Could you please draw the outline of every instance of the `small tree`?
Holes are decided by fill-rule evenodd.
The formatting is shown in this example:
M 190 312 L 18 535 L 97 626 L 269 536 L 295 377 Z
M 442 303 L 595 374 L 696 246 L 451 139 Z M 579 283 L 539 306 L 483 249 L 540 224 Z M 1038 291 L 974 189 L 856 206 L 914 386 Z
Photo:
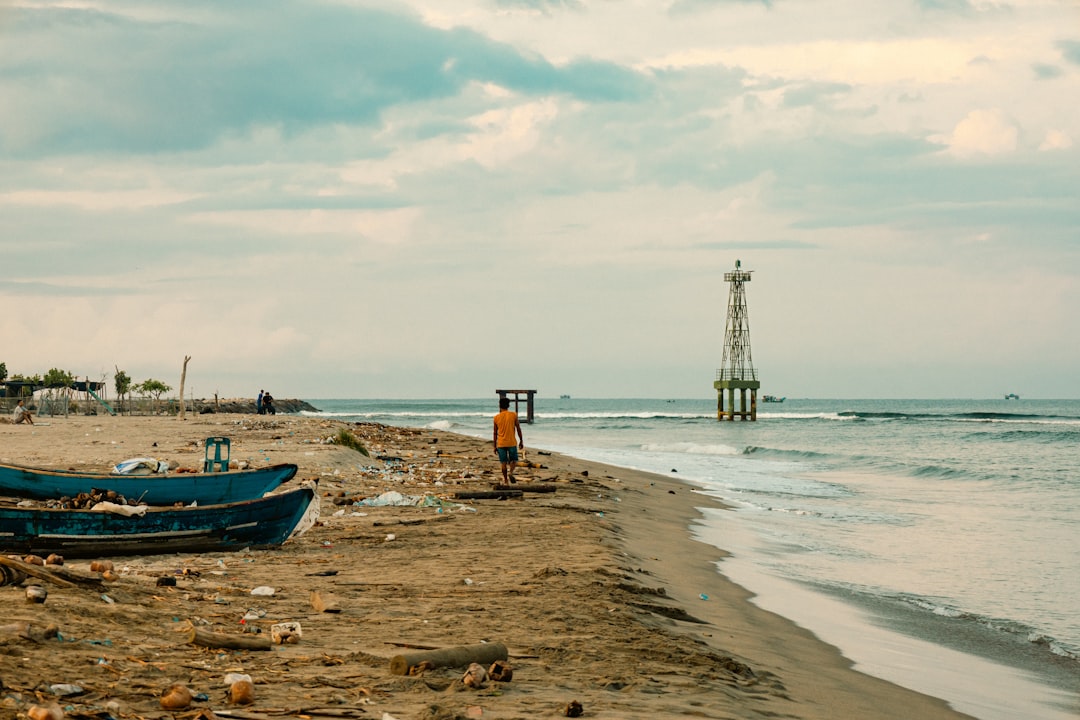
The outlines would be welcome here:
M 5 362 L 0 362 L 0 382 L 6 380 L 8 373 Z
M 161 396 L 166 393 L 172 390 L 170 386 L 161 381 L 151 378 L 138 385 L 136 389 L 143 394 L 151 396 L 154 401 L 154 409 L 156 413 L 159 409 Z
M 73 391 L 74 375 L 70 372 L 53 367 L 47 372 L 42 381 L 47 389 L 43 395 L 44 405 L 41 412 L 47 410 L 50 416 L 62 412 L 66 417 L 69 410 L 69 404 Z
M 47 387 L 52 388 L 56 388 L 60 387 L 69 388 L 74 381 L 74 377 L 72 373 L 56 368 L 51 368 L 45 375 L 43 379 L 43 384 Z
M 132 388 L 132 380 L 128 374 L 116 367 L 116 372 L 114 376 L 114 385 L 118 399 L 122 405 L 125 397 L 128 396 Z

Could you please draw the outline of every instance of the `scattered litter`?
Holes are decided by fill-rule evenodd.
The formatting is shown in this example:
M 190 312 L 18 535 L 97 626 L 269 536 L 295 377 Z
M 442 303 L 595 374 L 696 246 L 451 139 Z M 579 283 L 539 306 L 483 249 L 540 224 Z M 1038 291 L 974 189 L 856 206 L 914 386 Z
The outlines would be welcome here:
M 80 685 L 62 683 L 60 684 L 54 684 L 50 686 L 50 691 L 55 695 L 64 697 L 71 696 L 75 696 L 83 694 L 85 691 Z
M 275 593 L 275 588 L 268 586 L 258 586 L 250 591 L 250 594 L 256 596 L 273 596 Z
M 157 460 L 156 458 L 135 458 L 122 461 L 114 466 L 112 472 L 116 474 L 134 475 L 164 473 L 168 473 L 169 465 L 167 462 Z
M 302 636 L 302 631 L 300 622 L 288 622 L 278 623 L 271 626 L 271 637 L 274 643 L 279 644 L 290 644 L 297 643 Z
M 149 508 L 145 505 L 141 505 L 133 506 L 123 505 L 107 501 L 102 501 L 88 509 L 94 512 L 105 512 L 113 514 L 122 515 L 128 517 L 136 516 L 143 517 Z

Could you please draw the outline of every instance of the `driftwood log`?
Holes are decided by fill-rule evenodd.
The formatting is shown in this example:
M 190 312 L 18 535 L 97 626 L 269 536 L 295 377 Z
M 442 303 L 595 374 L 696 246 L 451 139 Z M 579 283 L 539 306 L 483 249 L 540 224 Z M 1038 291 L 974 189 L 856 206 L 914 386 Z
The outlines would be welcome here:
M 211 648 L 219 648 L 239 650 L 254 650 L 267 651 L 271 649 L 272 645 L 270 638 L 262 636 L 249 636 L 219 633 L 205 630 L 192 626 L 188 634 L 188 643 Z
M 390 659 L 390 673 L 397 675 L 409 675 L 410 669 L 423 663 L 428 663 L 430 667 L 463 667 L 475 662 L 485 665 L 498 661 L 505 661 L 508 657 L 507 647 L 500 643 L 485 643 L 476 645 L 452 647 L 434 650 L 414 652 L 396 655 Z
M 546 484 L 539 483 L 519 484 L 497 484 L 492 487 L 493 490 L 502 492 L 516 490 L 526 493 L 555 493 L 557 490 L 557 485 L 548 483 Z
M 17 622 L 6 625 L 0 625 L 0 640 L 11 638 L 16 638 L 39 643 L 58 637 L 59 632 L 57 625 L 50 625 L 44 628 L 33 625 L 28 622 Z
M 35 565 L 13 558 L 0 555 L 0 565 L 16 570 L 25 575 L 49 582 L 59 587 L 72 588 L 81 586 L 92 589 L 100 589 L 104 583 L 100 577 L 92 577 L 79 574 L 59 565 L 41 566 Z
M 521 490 L 513 490 L 470 491 L 455 493 L 455 499 L 496 499 L 521 498 L 523 494 Z

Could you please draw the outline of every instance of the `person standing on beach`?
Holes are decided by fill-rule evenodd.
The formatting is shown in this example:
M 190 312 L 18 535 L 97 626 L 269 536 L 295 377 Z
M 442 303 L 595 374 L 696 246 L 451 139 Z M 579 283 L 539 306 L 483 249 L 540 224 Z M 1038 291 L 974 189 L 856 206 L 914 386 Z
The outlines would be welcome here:
M 258 395 L 257 400 L 257 414 L 261 415 L 264 411 L 263 408 L 264 390 L 261 389 Z
M 32 414 L 30 410 L 25 407 L 24 401 L 20 399 L 13 413 L 13 424 L 19 424 L 25 422 L 28 424 L 33 425 Z
M 518 449 L 524 449 L 524 440 L 517 413 L 509 410 L 510 402 L 509 398 L 504 397 L 499 400 L 500 412 L 494 417 L 493 443 L 495 452 L 499 458 L 504 483 L 508 482 L 512 483 L 516 482 L 514 474 L 519 457 Z

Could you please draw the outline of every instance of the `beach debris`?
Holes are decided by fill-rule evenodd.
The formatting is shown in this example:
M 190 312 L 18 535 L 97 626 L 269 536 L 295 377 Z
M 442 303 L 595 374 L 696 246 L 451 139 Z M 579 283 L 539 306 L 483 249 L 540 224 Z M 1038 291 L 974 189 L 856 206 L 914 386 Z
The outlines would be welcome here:
M 55 695 L 62 697 L 70 697 L 82 695 L 86 693 L 85 689 L 79 685 L 67 683 L 58 683 L 50 686 L 50 691 Z
M 513 668 L 507 662 L 501 661 L 494 661 L 488 669 L 488 675 L 492 681 L 499 682 L 511 682 L 513 675 Z
M 118 463 L 113 467 L 112 472 L 116 474 L 133 475 L 146 475 L 160 473 L 167 473 L 169 469 L 169 463 L 164 461 L 160 461 L 155 458 L 144 457 L 125 460 Z
M 101 588 L 101 578 L 88 576 L 77 573 L 62 566 L 52 566 L 45 568 L 43 560 L 41 565 L 31 564 L 17 558 L 0 556 L 0 565 L 19 571 L 25 575 L 46 581 L 60 587 L 72 588 L 81 586 L 96 589 Z
M 492 490 L 501 492 L 517 490 L 523 493 L 553 493 L 557 492 L 557 486 L 550 483 L 518 483 L 513 486 L 501 484 L 496 484 L 492 485 Z
M 467 687 L 478 689 L 485 687 L 488 676 L 487 672 L 484 667 L 474 662 L 469 665 L 462 678 L 463 684 Z
M 272 647 L 271 639 L 264 636 L 254 636 L 219 633 L 196 627 L 190 620 L 187 639 L 188 643 L 205 647 L 227 649 L 269 651 Z
M 566 707 L 564 713 L 566 717 L 582 717 L 584 710 L 582 705 L 578 700 L 572 700 Z
M 455 493 L 454 498 L 459 500 L 472 499 L 495 499 L 500 500 L 522 498 L 523 492 L 519 489 L 511 490 L 470 491 L 464 491 Z
M 25 556 L 23 560 L 26 564 L 38 566 L 44 567 L 45 563 L 44 559 L 36 555 L 31 554 Z
M 0 625 L 0 638 L 9 637 L 13 637 L 38 643 L 55 638 L 59 635 L 59 628 L 55 625 L 50 625 L 41 629 L 25 621 L 21 621 L 6 625 Z
M 160 701 L 161 707 L 167 710 L 183 709 L 189 706 L 193 699 L 193 695 L 189 689 L 184 685 L 180 683 L 174 683 L 167 688 L 162 694 Z
M 156 587 L 175 587 L 177 583 L 175 577 L 169 576 L 164 576 L 156 578 Z
M 268 586 L 258 586 L 251 590 L 250 594 L 254 596 L 265 596 L 263 597 L 273 596 L 275 593 L 275 588 Z
M 401 675 L 410 675 L 410 669 L 426 661 L 432 668 L 443 667 L 465 667 L 472 663 L 488 664 L 497 661 L 504 661 L 508 659 L 508 651 L 504 644 L 495 642 L 406 653 L 396 655 L 390 659 L 390 674 Z
M 254 684 L 249 676 L 244 675 L 236 679 L 230 684 L 229 691 L 229 703 L 236 705 L 247 705 L 254 702 Z
M 329 592 L 316 590 L 311 592 L 310 597 L 310 602 L 312 606 L 317 612 L 324 613 L 341 613 L 340 603 L 336 595 Z
M 276 644 L 294 644 L 299 642 L 302 636 L 302 632 L 301 623 L 294 621 L 273 624 L 271 627 L 271 639 Z
M 47 598 L 48 594 L 47 590 L 43 587 L 39 585 L 31 585 L 26 587 L 25 595 L 27 603 L 39 604 L 43 604 Z
M 64 565 L 64 559 L 60 554 L 53 553 L 48 556 L 45 560 L 45 565 L 56 565 L 60 566 Z
M 6 565 L 0 565 L 0 586 L 9 585 L 19 585 L 27 578 L 26 574 L 17 569 L 9 567 Z
M 31 720 L 63 720 L 64 716 L 64 711 L 56 704 L 52 704 L 47 706 L 31 705 L 26 712 L 26 716 Z
M 113 562 L 106 560 L 95 560 L 90 563 L 90 571 L 93 572 L 102 573 L 106 571 L 112 571 L 114 568 Z
M 428 660 L 424 660 L 418 664 L 409 668 L 409 676 L 419 676 L 428 670 L 431 670 L 435 668 L 434 664 Z

